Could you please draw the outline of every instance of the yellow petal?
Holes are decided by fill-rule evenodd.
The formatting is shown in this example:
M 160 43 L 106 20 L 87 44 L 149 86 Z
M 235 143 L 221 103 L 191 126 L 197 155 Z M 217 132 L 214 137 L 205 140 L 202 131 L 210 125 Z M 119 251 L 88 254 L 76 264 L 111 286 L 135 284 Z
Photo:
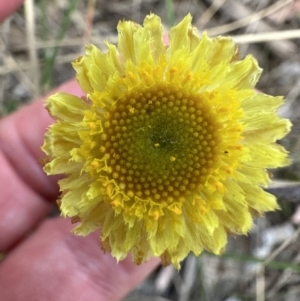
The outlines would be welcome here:
M 267 211 L 273 211 L 277 209 L 279 209 L 279 207 L 274 196 L 264 191 L 262 188 L 244 183 L 239 184 L 245 192 L 246 201 L 250 207 L 261 213 Z
M 140 27 L 140 25 L 130 21 L 120 21 L 117 27 L 118 33 L 118 49 L 122 58 L 124 62 L 127 61 L 131 61 L 136 64 L 136 54 L 134 44 L 134 36 L 137 31 Z
M 239 62 L 234 62 L 231 66 L 230 72 L 227 75 L 228 85 L 233 87 L 231 88 L 246 89 L 253 89 L 258 80 L 262 71 L 262 69 L 258 66 L 257 62 L 252 56 L 248 55 L 245 59 Z
M 190 41 L 189 32 L 191 28 L 191 22 L 192 18 L 190 14 L 188 14 L 179 24 L 171 28 L 169 32 L 169 44 L 170 42 L 169 48 L 167 52 L 169 56 L 172 56 L 176 51 L 181 50 L 188 52 L 190 51 Z
M 84 114 L 84 110 L 88 109 L 88 105 L 84 103 L 81 99 L 75 96 L 65 93 L 60 92 L 60 93 L 55 94 L 48 98 L 46 102 L 46 107 L 49 112 L 51 116 L 53 116 L 58 119 L 62 120 L 66 122 L 76 122 L 82 120 L 83 114 Z

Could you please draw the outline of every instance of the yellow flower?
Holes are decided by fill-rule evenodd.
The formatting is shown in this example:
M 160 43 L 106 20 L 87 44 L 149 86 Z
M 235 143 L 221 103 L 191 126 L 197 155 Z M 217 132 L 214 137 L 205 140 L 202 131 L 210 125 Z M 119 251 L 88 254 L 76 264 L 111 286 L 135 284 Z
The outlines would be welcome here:
M 223 252 L 227 239 L 227 234 L 246 234 L 252 227 L 252 217 L 278 208 L 275 197 L 265 192 L 261 187 L 267 185 L 270 180 L 266 168 L 274 168 L 288 164 L 287 151 L 274 142 L 287 134 L 290 128 L 290 122 L 278 116 L 275 111 L 283 102 L 283 98 L 255 93 L 254 87 L 262 72 L 252 55 L 240 61 L 237 48 L 230 38 L 218 37 L 210 40 L 205 33 L 199 37 L 196 29 L 191 26 L 191 15 L 187 16 L 169 32 L 169 46 L 164 44 L 162 24 L 158 16 L 151 14 L 145 18 L 143 26 L 127 21 L 120 22 L 118 26 L 118 48 L 107 43 L 108 53 L 103 53 L 93 45 L 86 46 L 86 54 L 73 62 L 79 83 L 87 97 L 82 99 L 62 92 L 52 96 L 47 101 L 47 108 L 56 121 L 46 134 L 43 149 L 50 159 L 44 168 L 48 175 L 64 174 L 65 178 L 59 181 L 62 194 L 59 202 L 62 215 L 70 217 L 73 222 L 81 222 L 74 230 L 75 234 L 86 235 L 99 228 L 102 250 L 110 252 L 118 260 L 123 260 L 128 253 L 132 254 L 134 262 L 140 264 L 152 256 L 161 257 L 163 264 L 173 263 L 177 268 L 190 251 L 198 255 L 205 249 L 216 254 Z

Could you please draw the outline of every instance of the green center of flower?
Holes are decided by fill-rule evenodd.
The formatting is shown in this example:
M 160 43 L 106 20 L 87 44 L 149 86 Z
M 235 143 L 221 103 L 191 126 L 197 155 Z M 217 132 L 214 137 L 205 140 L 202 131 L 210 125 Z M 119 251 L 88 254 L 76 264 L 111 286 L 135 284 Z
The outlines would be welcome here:
M 103 145 L 102 149 L 108 158 L 107 163 L 111 171 L 111 176 L 125 192 L 130 197 L 137 196 L 143 199 L 150 198 L 156 200 L 171 200 L 189 195 L 204 184 L 218 156 L 217 146 L 219 139 L 218 126 L 208 105 L 203 101 L 199 95 L 186 94 L 178 91 L 175 87 L 161 85 L 149 88 L 131 91 L 118 101 L 104 123 Z

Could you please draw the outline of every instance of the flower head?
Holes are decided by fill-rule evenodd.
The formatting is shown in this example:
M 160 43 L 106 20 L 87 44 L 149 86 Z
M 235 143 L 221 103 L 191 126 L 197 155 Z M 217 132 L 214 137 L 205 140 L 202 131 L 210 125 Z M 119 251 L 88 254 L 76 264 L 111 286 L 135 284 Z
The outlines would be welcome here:
M 47 108 L 56 121 L 46 134 L 43 149 L 50 159 L 45 168 L 46 174 L 65 174 L 65 178 L 59 181 L 62 194 L 59 202 L 62 215 L 80 223 L 74 230 L 74 234 L 85 235 L 101 227 L 100 238 L 102 249 L 110 252 L 118 260 L 122 260 L 128 253 L 132 254 L 134 262 L 139 264 L 152 256 L 161 257 L 163 263 L 180 267 L 180 261 L 191 251 L 198 255 L 205 249 L 219 255 L 224 250 L 228 233 L 245 234 L 252 228 L 252 217 L 278 208 L 275 198 L 262 189 L 270 180 L 266 168 L 274 168 L 288 164 L 287 152 L 274 141 L 286 135 L 290 127 L 290 122 L 276 115 L 276 109 L 283 103 L 283 99 L 255 92 L 254 87 L 261 73 L 256 61 L 251 55 L 240 61 L 237 48 L 230 38 L 220 37 L 210 39 L 205 33 L 199 37 L 196 29 L 191 26 L 191 16 L 187 15 L 179 24 L 169 31 L 169 46 L 163 44 L 163 29 L 158 15 L 150 14 L 145 18 L 143 26 L 127 21 L 120 22 L 118 26 L 118 48 L 107 43 L 108 52 L 104 53 L 92 45 L 86 46 L 86 54 L 73 62 L 79 84 L 87 96 L 82 99 L 68 94 L 58 93 L 47 100 Z

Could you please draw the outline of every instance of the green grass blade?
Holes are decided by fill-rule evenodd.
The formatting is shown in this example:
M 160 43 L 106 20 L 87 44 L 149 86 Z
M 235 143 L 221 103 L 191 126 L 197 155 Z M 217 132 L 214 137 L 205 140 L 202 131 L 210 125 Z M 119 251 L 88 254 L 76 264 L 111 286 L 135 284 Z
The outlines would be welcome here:
M 165 5 L 166 9 L 167 17 L 168 24 L 170 27 L 174 25 L 175 21 L 175 13 L 173 0 L 165 0 Z
M 46 49 L 45 56 L 45 62 L 42 74 L 41 84 L 43 85 L 46 90 L 50 89 L 52 86 L 52 71 L 55 60 L 56 57 L 59 49 L 59 47 L 53 47 L 50 52 L 49 50 L 51 49 Z M 56 38 L 57 41 L 61 41 L 70 25 L 71 19 L 71 15 L 77 6 L 78 0 L 70 0 L 69 5 L 69 6 L 64 17 Z
M 249 255 L 232 253 L 225 253 L 220 256 L 215 255 L 207 252 L 205 252 L 206 255 L 220 257 L 226 259 L 238 260 L 239 261 L 249 263 L 259 263 L 263 264 L 265 260 L 263 259 L 257 258 L 253 256 Z M 266 265 L 266 267 L 274 269 L 281 270 L 289 269 L 295 272 L 300 273 L 300 266 L 297 265 L 292 263 L 285 262 L 274 260 L 272 261 Z

